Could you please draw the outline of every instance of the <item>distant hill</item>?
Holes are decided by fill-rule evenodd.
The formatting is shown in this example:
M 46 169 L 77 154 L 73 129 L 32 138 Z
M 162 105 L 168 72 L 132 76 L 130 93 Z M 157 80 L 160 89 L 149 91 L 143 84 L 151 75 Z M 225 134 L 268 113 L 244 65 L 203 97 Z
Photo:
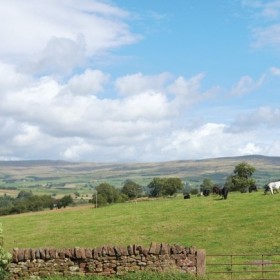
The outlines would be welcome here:
M 223 183 L 227 177 L 232 174 L 235 166 L 241 162 L 246 162 L 254 166 L 256 169 L 254 176 L 258 184 L 264 184 L 269 181 L 279 179 L 280 177 L 280 157 L 273 157 L 257 155 L 252 155 L 248 156 L 232 157 L 215 158 L 199 160 L 187 160 L 147 163 L 102 163 L 80 162 L 54 161 L 47 160 L 25 161 L 0 161 L 0 185 L 4 186 L 8 184 L 19 185 L 31 185 L 49 182 L 70 183 L 86 183 L 88 182 L 97 183 L 101 181 L 106 181 L 120 186 L 126 179 L 131 179 L 144 185 L 151 181 L 152 177 L 169 176 L 179 177 L 192 184 L 200 184 L 204 178 L 208 178 L 217 183 Z

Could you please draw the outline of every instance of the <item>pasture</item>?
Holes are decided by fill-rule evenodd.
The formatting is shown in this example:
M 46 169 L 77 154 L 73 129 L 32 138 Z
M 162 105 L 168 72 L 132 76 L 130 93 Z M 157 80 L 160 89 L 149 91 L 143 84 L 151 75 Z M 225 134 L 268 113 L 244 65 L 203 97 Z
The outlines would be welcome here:
M 280 194 L 266 195 L 261 191 L 254 193 L 229 193 L 228 200 L 222 200 L 220 196 L 211 194 L 208 198 L 194 196 L 185 201 L 181 195 L 175 198 L 158 199 L 143 201 L 136 203 L 124 203 L 96 209 L 91 206 L 84 206 L 40 212 L 0 217 L 0 221 L 3 225 L 4 233 L 4 245 L 6 250 L 10 250 L 15 247 L 22 248 L 54 247 L 59 248 L 76 247 L 95 247 L 103 245 L 112 245 L 123 246 L 134 244 L 148 246 L 152 241 L 189 246 L 206 249 L 207 254 L 224 253 L 280 253 L 280 242 L 278 218 L 280 210 Z

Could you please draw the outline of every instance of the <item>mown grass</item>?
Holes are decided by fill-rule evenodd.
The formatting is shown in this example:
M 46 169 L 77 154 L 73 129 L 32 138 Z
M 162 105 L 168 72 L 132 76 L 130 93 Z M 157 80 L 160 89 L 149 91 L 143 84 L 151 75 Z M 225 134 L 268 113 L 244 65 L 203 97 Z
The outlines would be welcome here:
M 0 217 L 0 221 L 3 225 L 5 238 L 4 245 L 6 250 L 10 250 L 15 247 L 23 248 L 54 247 L 59 248 L 76 247 L 95 247 L 105 245 L 125 246 L 131 244 L 143 245 L 148 247 L 152 241 L 189 246 L 206 249 L 207 253 L 280 253 L 279 216 L 280 195 L 265 195 L 261 191 L 249 194 L 230 193 L 227 200 L 221 200 L 219 196 L 199 197 L 194 196 L 189 200 L 184 200 L 182 196 L 175 198 L 129 203 L 119 204 L 97 209 L 89 206 L 10 216 Z

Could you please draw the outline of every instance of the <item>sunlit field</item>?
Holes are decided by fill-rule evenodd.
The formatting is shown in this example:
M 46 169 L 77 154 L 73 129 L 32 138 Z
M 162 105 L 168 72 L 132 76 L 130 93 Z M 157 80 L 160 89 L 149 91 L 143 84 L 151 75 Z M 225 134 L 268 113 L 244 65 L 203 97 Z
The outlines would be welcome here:
M 278 220 L 280 200 L 280 194 L 273 195 L 264 195 L 262 191 L 254 193 L 230 193 L 226 201 L 215 195 L 204 197 L 193 196 L 188 200 L 184 200 L 181 195 L 175 198 L 157 199 L 131 203 L 116 204 L 111 206 L 95 209 L 92 205 L 40 212 L 0 217 L 4 230 L 4 243 L 5 249 L 10 250 L 14 247 L 22 248 L 53 247 L 61 248 L 78 246 L 83 247 L 95 247 L 103 245 L 110 245 L 125 246 L 131 244 L 137 244 L 147 246 L 153 241 L 194 247 L 206 249 L 207 253 L 251 253 L 280 252 L 280 241 Z

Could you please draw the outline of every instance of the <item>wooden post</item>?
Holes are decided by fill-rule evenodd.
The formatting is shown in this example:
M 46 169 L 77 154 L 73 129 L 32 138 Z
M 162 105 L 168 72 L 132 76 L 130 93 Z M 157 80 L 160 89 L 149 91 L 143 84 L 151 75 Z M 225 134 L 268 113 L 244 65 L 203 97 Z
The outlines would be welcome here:
M 198 249 L 196 252 L 196 275 L 198 276 L 202 276 L 206 274 L 206 251 L 203 249 Z

